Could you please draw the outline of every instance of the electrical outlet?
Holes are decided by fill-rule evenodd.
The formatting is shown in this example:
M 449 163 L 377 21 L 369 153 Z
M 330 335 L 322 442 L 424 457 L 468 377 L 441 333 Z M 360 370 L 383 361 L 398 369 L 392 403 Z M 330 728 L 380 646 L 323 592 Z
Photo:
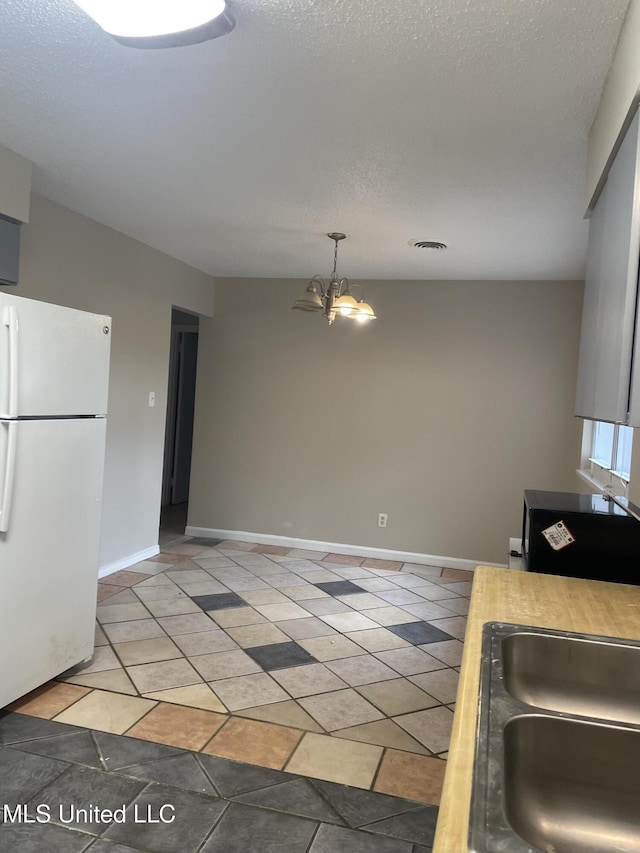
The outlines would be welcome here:
M 388 514 L 386 513 L 379 513 L 378 516 L 378 527 L 381 528 L 386 528 L 387 526 L 388 518 Z

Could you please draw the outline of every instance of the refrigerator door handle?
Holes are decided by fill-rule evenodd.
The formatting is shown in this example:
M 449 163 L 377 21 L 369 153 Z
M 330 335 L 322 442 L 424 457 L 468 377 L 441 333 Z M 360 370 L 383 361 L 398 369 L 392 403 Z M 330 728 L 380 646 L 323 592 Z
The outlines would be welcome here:
M 8 328 L 8 386 L 7 409 L 7 413 L 0 413 L 0 417 L 7 418 L 18 418 L 18 334 L 19 330 L 17 308 L 13 305 L 9 305 L 4 308 L 2 324 Z
M 0 483 L 0 533 L 7 533 L 9 528 L 10 514 L 14 488 L 17 448 L 17 421 L 1 421 L 0 426 L 7 431 L 4 456 L 3 477 Z

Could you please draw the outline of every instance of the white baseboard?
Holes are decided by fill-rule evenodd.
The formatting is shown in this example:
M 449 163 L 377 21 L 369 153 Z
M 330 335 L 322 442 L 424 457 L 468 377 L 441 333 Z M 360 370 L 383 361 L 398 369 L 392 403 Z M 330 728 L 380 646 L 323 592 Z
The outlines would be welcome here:
M 481 560 L 475 560 L 371 547 L 313 540 L 292 538 L 276 535 L 190 526 L 187 526 L 185 532 L 188 536 L 223 539 L 303 549 L 385 560 L 397 561 L 423 565 L 438 566 L 473 571 L 478 564 L 506 568 L 506 564 L 493 563 Z
M 143 560 L 148 559 L 158 554 L 160 550 L 158 545 L 156 545 L 140 551 L 126 556 L 120 559 L 102 566 L 99 568 L 98 577 L 102 578 L 121 570 L 125 569 Z

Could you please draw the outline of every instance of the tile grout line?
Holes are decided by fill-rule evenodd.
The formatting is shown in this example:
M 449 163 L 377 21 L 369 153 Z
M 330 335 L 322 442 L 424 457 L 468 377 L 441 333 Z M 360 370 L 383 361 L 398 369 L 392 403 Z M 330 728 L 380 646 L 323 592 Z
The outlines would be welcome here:
M 150 708 L 139 718 L 127 728 L 124 732 L 120 733 L 112 733 L 115 734 L 120 734 L 123 736 L 127 736 L 134 737 L 129 735 L 128 734 L 129 730 L 139 723 L 144 719 L 161 704 L 159 701 L 155 701 L 155 704 Z M 153 701 L 152 699 L 148 701 Z
M 388 747 L 383 747 L 380 757 L 373 774 L 369 790 L 373 791 L 379 775 L 384 759 L 385 759 Z
M 74 699 L 71 703 L 51 717 L 43 719 L 48 719 L 55 722 L 57 721 L 56 719 L 60 714 L 64 713 L 75 705 L 81 700 L 90 696 L 94 692 L 96 688 L 92 688 L 88 687 L 86 693 Z M 65 684 L 68 682 L 55 682 L 58 683 Z M 82 685 L 72 685 L 74 686 L 78 686 L 82 687 Z
M 287 759 L 283 765 L 281 769 L 285 772 L 293 772 L 287 770 L 287 769 L 295 755 L 301 747 L 303 741 L 307 734 L 313 734 L 308 732 L 304 732 L 300 738 Z M 300 773 L 296 775 L 301 775 Z
M 232 717 L 228 713 L 225 720 L 220 726 L 203 745 L 196 750 L 195 751 L 199 753 L 203 753 L 204 749 L 211 744 L 216 737 L 226 728 Z M 212 754 L 210 753 L 204 753 L 207 754 Z
M 318 825 L 312 835 L 308 845 L 306 849 L 305 853 L 311 853 L 312 849 L 314 845 L 321 828 L 325 823 L 322 821 L 318 821 Z

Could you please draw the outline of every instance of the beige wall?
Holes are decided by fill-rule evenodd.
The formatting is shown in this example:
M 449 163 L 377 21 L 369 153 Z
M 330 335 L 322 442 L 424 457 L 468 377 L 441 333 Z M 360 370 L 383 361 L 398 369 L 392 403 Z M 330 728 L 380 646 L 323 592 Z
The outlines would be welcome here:
M 210 316 L 213 309 L 213 281 L 210 277 L 132 239 L 41 198 L 32 197 L 31 222 L 22 229 L 20 282 L 17 287 L 1 289 L 18 295 L 113 316 L 113 324 L 101 554 L 102 567 L 157 545 L 161 487 L 171 316 L 171 304 Z M 148 408 L 148 391 L 156 391 L 156 407 Z
M 572 489 L 578 458 L 578 426 L 572 417 L 581 298 L 581 283 L 520 282 L 370 282 L 366 289 L 381 318 L 365 329 L 337 322 L 331 329 L 321 318 L 288 310 L 301 289 L 301 282 L 230 279 L 216 283 L 216 319 L 201 322 L 192 495 L 189 522 L 195 526 L 232 529 L 504 563 L 507 537 L 519 532 L 521 491 L 526 487 Z M 23 228 L 20 285 L 6 292 L 108 314 L 114 317 L 101 564 L 113 563 L 156 544 L 160 499 L 171 305 L 210 316 L 213 306 L 213 279 L 154 250 L 46 200 L 33 197 L 31 223 Z M 378 511 L 390 513 L 386 532 L 375 526 Z M 156 390 L 156 408 L 147 408 L 148 391 Z
M 519 534 L 523 488 L 572 490 L 579 457 L 579 425 L 573 416 L 582 290 L 581 282 L 368 282 L 365 289 L 380 318 L 366 328 L 339 320 L 332 328 L 320 317 L 289 310 L 304 285 L 296 281 L 217 279 L 215 319 L 201 322 L 189 524 L 195 527 L 236 530 L 418 552 L 481 561 L 507 562 L 507 537 Z M 388 530 L 377 529 L 377 512 L 389 513 Z

